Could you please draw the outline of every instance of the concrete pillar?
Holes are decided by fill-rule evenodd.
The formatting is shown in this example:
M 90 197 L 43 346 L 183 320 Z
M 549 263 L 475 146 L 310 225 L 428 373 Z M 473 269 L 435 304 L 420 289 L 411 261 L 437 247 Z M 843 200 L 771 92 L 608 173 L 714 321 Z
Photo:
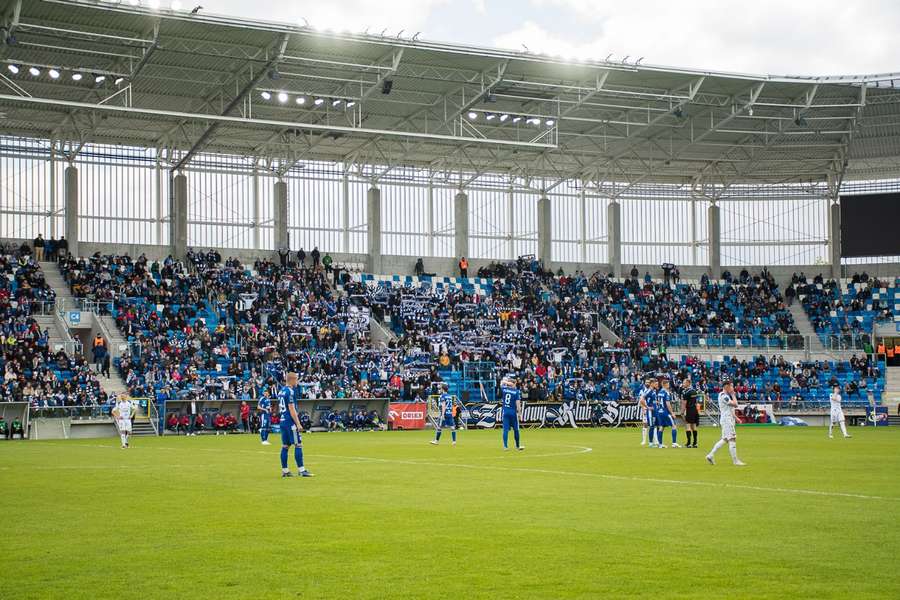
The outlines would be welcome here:
M 537 201 L 538 251 L 538 259 L 544 263 L 545 268 L 552 268 L 552 215 L 550 201 L 548 197 L 544 195 Z
M 833 202 L 830 206 L 830 229 L 829 242 L 831 273 L 831 277 L 837 280 L 841 277 L 841 255 L 842 251 L 841 244 L 841 205 Z
M 274 235 L 274 246 L 276 250 L 284 249 L 290 249 L 290 242 L 288 236 L 288 209 L 287 186 L 285 181 L 277 181 L 274 185 L 274 202 L 273 213 Z
M 75 256 L 80 256 L 79 251 L 79 205 L 78 172 L 77 167 L 70 166 L 65 169 L 64 184 L 65 206 L 65 235 L 68 245 L 68 251 Z
M 621 204 L 617 201 L 612 201 L 608 206 L 607 214 L 608 236 L 608 258 L 614 277 L 622 277 L 621 250 Z
M 369 273 L 378 274 L 382 274 L 382 240 L 381 209 L 381 196 L 380 189 L 372 187 L 368 191 L 367 196 L 368 250 L 368 256 L 366 265 L 366 269 Z
M 455 257 L 457 261 L 464 256 L 469 258 L 469 209 L 468 196 L 464 191 L 459 191 L 455 196 L 454 200 L 455 250 Z
M 720 210 L 718 206 L 714 204 L 708 208 L 708 238 L 709 242 L 708 247 L 710 273 L 711 279 L 719 279 L 721 276 L 721 238 L 720 215 Z
M 187 252 L 187 214 L 188 204 L 187 179 L 184 174 L 178 174 L 173 179 L 170 209 L 170 251 L 176 259 L 184 259 Z

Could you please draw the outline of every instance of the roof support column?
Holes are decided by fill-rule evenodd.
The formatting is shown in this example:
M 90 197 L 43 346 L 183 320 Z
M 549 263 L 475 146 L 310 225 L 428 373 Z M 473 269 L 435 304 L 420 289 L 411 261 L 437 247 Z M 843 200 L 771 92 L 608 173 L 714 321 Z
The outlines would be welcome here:
M 187 215 L 188 203 L 187 180 L 185 173 L 180 173 L 172 179 L 172 191 L 170 203 L 170 252 L 175 259 L 184 259 L 187 252 Z
M 710 277 L 718 280 L 721 276 L 721 238 L 720 215 L 720 207 L 713 202 L 708 209 L 709 268 L 710 270 Z
M 290 250 L 290 244 L 288 234 L 288 198 L 287 185 L 285 181 L 279 180 L 274 183 L 274 192 L 273 196 L 274 200 L 273 214 L 274 236 L 274 246 L 276 250 L 286 249 Z
M 79 255 L 79 203 L 78 170 L 72 163 L 65 169 L 64 180 L 65 210 L 65 236 L 68 243 L 68 252 L 78 258 Z
M 614 198 L 609 204 L 607 210 L 607 228 L 608 258 L 613 276 L 618 277 L 622 277 L 621 246 L 621 204 Z
M 369 273 L 376 274 L 382 274 L 382 237 L 381 208 L 381 190 L 375 187 L 370 187 L 367 193 L 367 221 L 368 243 L 368 253 L 366 269 Z
M 538 255 L 538 259 L 543 262 L 545 269 L 552 269 L 552 243 L 551 239 L 552 235 L 552 217 L 550 200 L 546 194 L 543 192 L 537 203 Z
M 469 257 L 469 208 L 468 195 L 461 190 L 455 195 L 454 199 L 455 251 L 455 256 L 458 261 L 462 257 Z
M 830 204 L 829 250 L 831 269 L 831 277 L 838 281 L 841 276 L 841 256 L 842 252 L 841 243 L 841 206 L 838 200 Z

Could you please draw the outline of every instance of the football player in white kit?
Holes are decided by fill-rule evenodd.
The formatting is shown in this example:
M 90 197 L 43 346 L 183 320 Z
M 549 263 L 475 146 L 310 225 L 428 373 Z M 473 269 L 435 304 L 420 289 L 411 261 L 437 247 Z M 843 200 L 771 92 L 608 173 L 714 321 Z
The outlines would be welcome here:
M 833 427 L 835 423 L 838 423 L 844 438 L 848 438 L 853 437 L 848 434 L 845 423 L 845 419 L 841 405 L 841 400 L 840 387 L 835 385 L 830 396 L 830 418 L 828 434 L 829 439 L 833 438 Z
M 112 413 L 115 418 L 120 434 L 122 449 L 129 447 L 129 437 L 132 431 L 132 418 L 135 412 L 135 407 L 133 402 L 126 396 L 122 396 L 117 401 L 113 409 Z
M 721 438 L 714 446 L 708 455 L 706 455 L 706 459 L 711 465 L 715 465 L 714 454 L 722 447 L 727 444 L 734 466 L 747 466 L 737 457 L 736 446 L 735 418 L 734 411 L 737 406 L 737 400 L 734 394 L 733 383 L 729 380 L 723 381 L 723 388 L 718 397 L 720 413 L 720 422 L 722 431 Z

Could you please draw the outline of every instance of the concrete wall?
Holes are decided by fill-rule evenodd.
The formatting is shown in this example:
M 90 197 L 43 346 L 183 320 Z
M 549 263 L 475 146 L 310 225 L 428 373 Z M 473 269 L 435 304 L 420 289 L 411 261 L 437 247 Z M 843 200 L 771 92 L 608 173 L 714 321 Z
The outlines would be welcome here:
M 127 254 L 134 257 L 144 254 L 151 260 L 162 260 L 170 253 L 169 245 L 112 244 L 80 242 L 81 256 L 88 256 L 98 252 L 102 254 Z M 900 263 L 881 263 L 868 265 L 843 265 L 843 276 L 848 277 L 855 273 L 865 271 L 871 276 L 888 277 L 900 277 Z M 768 267 L 779 283 L 787 282 L 794 272 L 804 272 L 809 278 L 820 273 L 827 277 L 831 268 L 829 264 L 814 265 L 782 266 Z M 413 275 L 416 256 L 381 255 L 382 274 Z M 425 272 L 435 272 L 438 276 L 458 276 L 457 258 L 424 257 Z M 266 257 L 277 262 L 278 258 L 276 251 L 245 250 L 217 248 L 224 258 L 235 257 L 249 264 L 261 257 Z M 554 269 L 562 268 L 566 274 L 581 270 L 589 276 L 598 271 L 604 274 L 610 273 L 612 269 L 610 264 L 559 262 L 553 261 Z M 698 279 L 704 274 L 710 275 L 708 266 L 679 266 L 682 279 Z M 368 256 L 361 254 L 351 254 L 329 252 L 336 263 L 351 263 L 366 264 Z M 648 270 L 652 277 L 661 279 L 663 275 L 660 265 L 636 265 L 642 277 Z M 480 267 L 497 262 L 493 259 L 470 259 L 469 275 L 474 276 Z M 722 267 L 737 275 L 743 267 L 724 265 Z M 622 267 L 623 276 L 627 276 L 633 265 L 623 262 Z M 3 239 L 20 244 L 24 241 L 30 245 L 31 240 L 13 239 Z M 762 266 L 746 267 L 751 273 L 758 273 Z

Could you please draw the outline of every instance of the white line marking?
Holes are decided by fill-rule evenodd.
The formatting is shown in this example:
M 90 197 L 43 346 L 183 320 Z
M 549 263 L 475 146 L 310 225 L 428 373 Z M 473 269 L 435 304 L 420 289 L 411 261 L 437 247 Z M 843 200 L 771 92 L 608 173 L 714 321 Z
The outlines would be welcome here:
M 544 469 L 525 467 L 509 467 L 490 465 L 451 463 L 439 462 L 431 460 L 410 460 L 355 456 L 323 454 L 316 454 L 314 458 L 335 458 L 345 460 L 363 462 L 378 462 L 394 464 L 427 466 L 450 467 L 475 470 L 488 470 L 582 477 L 589 477 L 611 480 L 731 489 L 828 497 L 837 497 L 868 500 L 898 501 L 900 498 L 842 492 L 833 492 L 795 488 L 770 487 L 696 480 L 681 480 L 571 471 Z M 71 444 L 86 447 L 92 447 L 112 449 L 119 449 L 113 444 L 108 445 L 96 444 Z M 184 448 L 150 446 L 142 449 L 181 451 Z M 257 454 L 271 454 L 264 450 L 228 450 L 234 452 Z M 221 448 L 193 448 L 192 451 L 222 452 Z M 566 454 L 579 454 L 593 451 L 588 447 L 569 446 L 582 449 L 578 452 Z

